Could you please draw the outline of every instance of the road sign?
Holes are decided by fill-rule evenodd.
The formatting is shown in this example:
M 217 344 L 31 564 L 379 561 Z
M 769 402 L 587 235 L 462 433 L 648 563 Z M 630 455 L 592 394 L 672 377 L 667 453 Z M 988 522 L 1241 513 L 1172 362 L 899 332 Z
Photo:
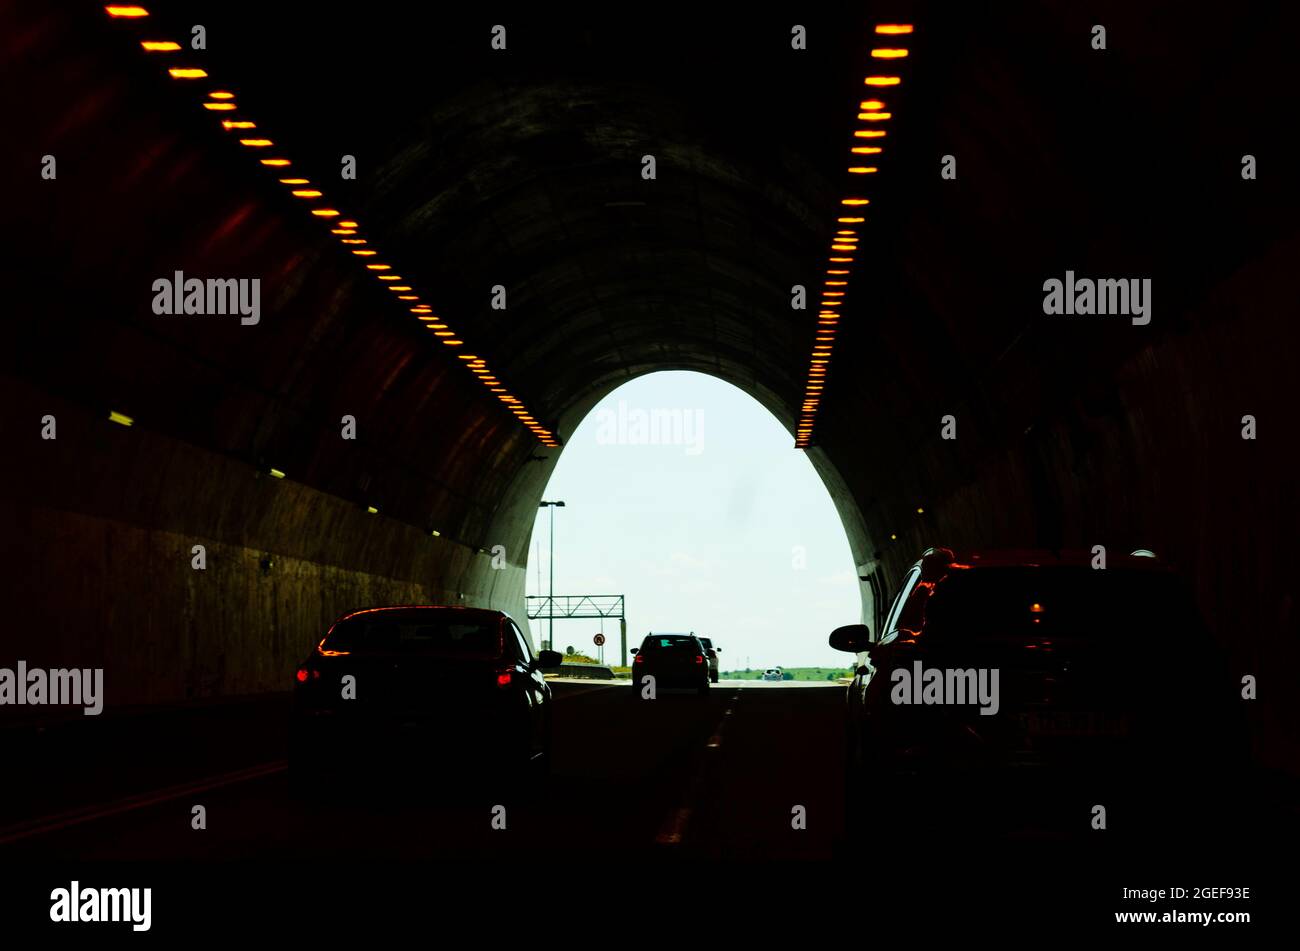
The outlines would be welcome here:
M 597 633 L 594 637 L 594 644 L 599 647 L 603 646 L 605 643 L 605 636 L 601 633 Z

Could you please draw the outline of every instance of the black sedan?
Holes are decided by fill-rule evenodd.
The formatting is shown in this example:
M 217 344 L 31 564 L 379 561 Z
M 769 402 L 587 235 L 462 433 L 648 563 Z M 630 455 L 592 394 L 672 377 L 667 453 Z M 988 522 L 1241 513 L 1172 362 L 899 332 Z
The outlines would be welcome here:
M 633 683 L 638 699 L 643 695 L 646 676 L 653 678 L 655 690 L 663 687 L 676 688 L 693 688 L 703 695 L 708 692 L 711 676 L 706 650 L 699 638 L 692 634 L 647 634 L 639 648 L 631 651 L 634 656 L 632 675 Z
M 483 775 L 542 776 L 550 769 L 552 693 L 540 669 L 558 665 L 562 658 L 552 650 L 533 654 L 528 640 L 508 614 L 494 610 L 437 606 L 403 606 L 360 610 L 338 619 L 296 672 L 289 773 L 296 788 L 311 789 L 328 776 L 372 776 L 377 772 L 417 773 L 424 781 L 444 787 Z

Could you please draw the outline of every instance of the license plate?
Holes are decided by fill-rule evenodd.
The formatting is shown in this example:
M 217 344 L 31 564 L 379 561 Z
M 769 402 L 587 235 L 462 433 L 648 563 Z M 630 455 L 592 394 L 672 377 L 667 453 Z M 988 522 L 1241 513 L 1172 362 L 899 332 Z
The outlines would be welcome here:
M 1025 733 L 1030 736 L 1126 736 L 1129 732 L 1129 723 L 1125 716 L 1091 711 L 1037 711 L 1019 715 Z

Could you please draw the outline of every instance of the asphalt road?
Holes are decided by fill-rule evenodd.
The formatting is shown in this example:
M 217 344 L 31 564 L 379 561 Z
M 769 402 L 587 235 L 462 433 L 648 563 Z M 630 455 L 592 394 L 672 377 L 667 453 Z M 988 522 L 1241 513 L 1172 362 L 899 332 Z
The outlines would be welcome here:
M 664 690 L 655 701 L 637 700 L 628 685 L 556 681 L 554 775 L 540 796 L 475 784 L 466 789 L 459 775 L 415 788 L 381 778 L 344 793 L 301 796 L 291 791 L 285 767 L 283 706 L 226 707 L 168 725 L 117 723 L 96 737 L 77 724 L 88 736 L 58 739 L 59 755 L 30 757 L 29 797 L 9 800 L 0 833 L 0 857 L 7 861 L 227 860 L 396 859 L 479 857 L 542 851 L 580 857 L 653 855 L 729 859 L 814 859 L 831 857 L 843 824 L 840 715 L 843 687 L 721 682 L 704 697 Z M 84 772 L 67 768 L 77 744 L 83 747 Z M 191 828 L 196 804 L 206 811 L 206 829 Z
M 525 898 L 545 897 L 547 882 L 618 883 L 636 910 L 638 895 L 653 896 L 655 915 L 688 912 L 707 929 L 722 895 L 753 916 L 775 907 L 835 917 L 848 906 L 910 928 L 978 922 L 1001 933 L 1031 926 L 1062 934 L 1090 926 L 1115 927 L 1114 912 L 1144 907 L 1123 898 L 1124 889 L 1160 886 L 1249 886 L 1250 898 L 1181 906 L 1204 910 L 1285 908 L 1290 891 L 1269 886 L 1270 870 L 1289 867 L 1296 842 L 1295 797 L 1288 786 L 1250 796 L 1249 808 L 1228 810 L 1191 788 L 1182 799 L 1203 804 L 1202 819 L 1172 842 L 1125 841 L 1120 832 L 1056 841 L 981 838 L 978 813 L 958 828 L 934 824 L 973 792 L 954 784 L 934 790 L 930 807 L 907 801 L 884 783 L 854 807 L 873 836 L 846 841 L 842 754 L 843 686 L 797 683 L 722 682 L 705 696 L 662 689 L 655 701 L 641 701 L 628 683 L 556 681 L 554 775 L 539 794 L 454 774 L 411 781 L 365 773 L 360 783 L 303 796 L 291 789 L 285 761 L 289 705 L 287 696 L 68 721 L 35 729 L 10 725 L 0 730 L 6 773 L 0 788 L 0 917 L 39 927 L 48 922 L 51 890 L 77 880 L 107 886 L 137 884 L 155 889 L 159 931 L 185 937 L 223 923 L 241 935 L 249 924 L 334 894 L 352 904 L 322 924 L 371 922 L 370 908 L 422 909 L 432 901 L 446 921 L 497 915 L 498 893 L 482 884 L 516 876 Z M 207 828 L 192 828 L 195 806 L 203 806 Z

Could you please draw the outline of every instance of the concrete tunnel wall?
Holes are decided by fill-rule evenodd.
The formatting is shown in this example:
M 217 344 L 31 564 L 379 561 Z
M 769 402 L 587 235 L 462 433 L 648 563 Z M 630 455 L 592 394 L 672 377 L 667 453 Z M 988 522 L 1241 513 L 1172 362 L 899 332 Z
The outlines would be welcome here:
M 141 100 L 136 77 L 108 56 L 101 36 L 80 33 L 75 11 L 23 11 L 5 6 L 4 106 L 31 138 L 4 158 L 6 181 L 27 181 L 30 163 L 51 152 L 60 162 L 56 188 L 7 194 L 15 219 L 3 238 L 11 302 L 0 355 L 3 439 L 14 450 L 3 470 L 3 589 L 11 620 L 5 640 L 6 660 L 45 666 L 104 666 L 110 706 L 285 690 L 295 665 L 334 617 L 361 606 L 399 602 L 521 604 L 523 564 L 490 571 L 488 527 L 515 460 L 533 453 L 532 439 L 411 326 L 372 318 L 392 304 L 379 289 L 340 276 L 312 245 L 316 231 L 282 214 L 210 152 L 192 127 L 174 127 L 175 102 Z M 178 270 L 202 277 L 240 273 L 263 280 L 263 323 L 243 328 L 235 317 L 157 319 L 150 311 L 152 281 Z M 46 441 L 28 425 L 49 415 L 57 421 L 57 439 Z M 357 440 L 339 439 L 344 413 L 357 418 Z M 207 546 L 207 570 L 189 567 L 194 544 Z M 136 418 L 130 429 L 106 423 L 110 409 Z M 23 84 L 47 91 L 46 103 L 22 94 Z M 291 474 L 285 481 L 268 476 L 271 466 Z
M 7 197 L 14 224 L 2 237 L 11 300 L 30 301 L 3 323 L 1 365 L 3 594 L 9 613 L 3 663 L 104 667 L 111 706 L 247 694 L 285 688 L 295 664 L 337 614 L 376 603 L 426 601 L 502 607 L 523 620 L 524 565 L 538 500 L 560 454 L 541 447 L 418 330 L 392 316 L 383 292 L 358 280 L 312 227 L 267 194 L 237 161 L 210 146 L 211 134 L 68 13 L 6 8 L 2 103 L 20 137 L 3 157 L 5 180 L 32 182 Z M 983 178 L 941 194 L 930 180 L 902 178 L 909 208 L 881 211 L 880 269 L 899 285 L 871 302 L 878 320 L 845 331 L 810 455 L 842 516 L 856 565 L 878 565 L 887 594 L 915 555 L 930 545 L 1153 548 L 1191 577 L 1202 609 L 1238 673 L 1261 676 L 1260 700 L 1250 707 L 1259 751 L 1275 766 L 1296 763 L 1300 719 L 1280 672 L 1297 669 L 1293 353 L 1293 272 L 1300 241 L 1262 199 L 1235 246 L 1220 245 L 1197 285 L 1162 298 L 1160 320 L 1143 333 L 1047 331 L 1018 336 L 1011 314 L 1033 312 L 1042 278 L 1066 263 L 1101 273 L 1146 273 L 1165 264 L 1106 224 L 1086 247 L 1050 230 L 1040 156 L 1027 146 L 995 173 L 994 145 L 949 120 L 917 148 L 955 148 Z M 596 217 L 575 219 L 571 254 L 538 225 L 518 255 L 545 248 L 540 277 L 511 298 L 531 319 L 508 329 L 484 322 L 479 339 L 511 334 L 497 361 L 563 437 L 614 386 L 653 369 L 699 369 L 740 386 L 791 427 L 808 337 L 788 313 L 787 280 L 734 269 L 718 302 L 682 297 L 675 306 L 719 321 L 712 340 L 694 320 L 661 320 L 655 305 L 606 334 L 584 307 L 573 263 L 606 244 Z M 771 218 L 769 270 L 809 274 L 833 187 L 801 165 L 797 192 L 763 192 L 775 169 L 746 167 L 701 159 L 684 189 L 724 194 L 729 236 Z M 160 319 L 148 312 L 151 280 L 177 271 L 263 277 L 263 324 L 250 329 L 220 318 Z M 467 220 L 509 168 L 490 168 L 435 215 L 393 222 L 393 232 L 451 246 L 469 239 L 446 224 Z M 533 141 L 555 101 L 539 92 L 534 117 L 503 130 L 485 121 L 465 155 Z M 1034 91 L 1010 70 L 981 76 L 980 94 L 1010 114 L 1032 114 Z M 397 147 L 375 208 L 423 207 L 405 168 L 422 160 Z M 643 121 L 679 138 L 679 153 L 706 157 L 711 143 L 667 119 L 655 94 Z M 1002 260 L 979 248 L 991 202 L 1018 243 Z M 44 152 L 61 156 L 58 189 L 33 177 Z M 959 115 L 968 93 L 927 101 L 939 116 Z M 941 415 L 957 415 L 959 439 L 938 439 Z M 359 439 L 339 439 L 341 415 L 357 416 Z M 737 332 L 757 322 L 773 339 L 761 346 Z M 697 218 L 691 205 L 672 217 L 664 237 Z M 192 544 L 207 545 L 208 570 L 190 568 Z M 106 422 L 110 408 L 138 419 L 129 430 Z M 1240 438 L 1244 414 L 1259 419 L 1259 439 Z M 39 438 L 44 414 L 58 418 L 58 439 Z M 1006 286 L 1029 288 L 1027 302 L 998 296 Z M 491 546 L 505 546 L 506 568 L 492 568 Z M 863 620 L 880 614 L 864 584 Z M 442 115 L 469 113 L 475 91 Z M 955 76 L 966 61 L 954 54 L 941 59 Z M 626 283 L 634 298 L 655 275 Z M 454 267 L 485 252 L 471 244 Z M 674 261 L 701 282 L 711 273 Z M 787 255 L 807 241 L 809 262 Z

